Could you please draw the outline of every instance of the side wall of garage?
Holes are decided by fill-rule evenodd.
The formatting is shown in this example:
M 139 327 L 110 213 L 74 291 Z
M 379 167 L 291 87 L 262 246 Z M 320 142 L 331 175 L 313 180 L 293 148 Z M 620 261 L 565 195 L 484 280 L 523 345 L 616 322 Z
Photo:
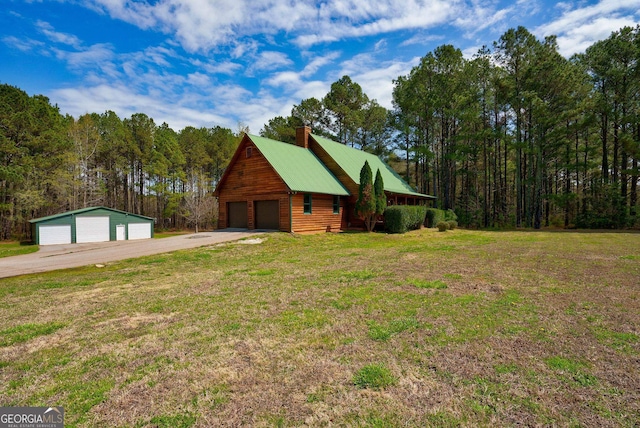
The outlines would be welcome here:
M 110 224 L 110 240 L 117 240 L 116 231 L 118 225 L 125 225 L 125 239 L 144 239 L 139 236 L 140 224 L 149 224 L 150 236 L 147 237 L 151 239 L 154 235 L 154 224 L 153 220 L 146 217 L 135 215 L 135 214 L 118 211 L 114 211 L 106 210 L 110 212 L 111 219 Z M 134 229 L 139 232 L 130 238 L 129 231 Z M 133 228 L 128 225 L 133 225 L 137 227 Z

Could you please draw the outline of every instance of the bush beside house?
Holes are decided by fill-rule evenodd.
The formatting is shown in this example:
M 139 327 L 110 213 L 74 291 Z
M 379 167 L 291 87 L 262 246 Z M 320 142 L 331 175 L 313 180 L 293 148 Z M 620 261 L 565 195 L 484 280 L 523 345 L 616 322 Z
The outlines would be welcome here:
M 438 223 L 442 222 L 457 221 L 458 217 L 453 210 L 443 210 L 435 208 L 427 208 L 426 215 L 425 226 L 431 228 L 437 227 Z
M 426 206 L 418 206 L 396 205 L 388 207 L 384 212 L 385 228 L 389 233 L 404 233 L 410 230 L 419 229 L 424 223 L 427 210 Z

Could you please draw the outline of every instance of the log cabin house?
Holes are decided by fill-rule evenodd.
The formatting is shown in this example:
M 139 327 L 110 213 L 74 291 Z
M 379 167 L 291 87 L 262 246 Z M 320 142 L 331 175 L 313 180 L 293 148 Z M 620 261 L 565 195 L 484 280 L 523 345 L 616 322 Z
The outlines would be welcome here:
M 355 215 L 355 205 L 358 194 L 360 170 L 367 160 L 375 176 L 377 169 L 381 172 L 389 205 L 400 204 L 412 205 L 423 204 L 434 197 L 416 192 L 389 166 L 376 156 L 313 134 L 308 126 L 296 129 L 296 145 L 290 144 L 252 135 L 245 134 L 214 192 L 219 204 L 218 228 L 273 229 L 288 232 L 305 233 L 362 229 L 365 224 Z

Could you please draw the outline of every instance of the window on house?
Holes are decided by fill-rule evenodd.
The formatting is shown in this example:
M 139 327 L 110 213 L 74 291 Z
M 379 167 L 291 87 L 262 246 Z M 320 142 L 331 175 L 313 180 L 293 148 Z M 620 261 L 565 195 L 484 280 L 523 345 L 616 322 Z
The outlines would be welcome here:
M 250 158 L 252 154 L 252 147 L 247 147 L 246 150 L 246 158 Z
M 311 214 L 312 212 L 312 199 L 311 194 L 304 194 L 303 209 L 304 207 L 304 214 Z
M 339 214 L 340 206 L 340 197 L 338 196 L 334 196 L 333 199 L 333 214 Z

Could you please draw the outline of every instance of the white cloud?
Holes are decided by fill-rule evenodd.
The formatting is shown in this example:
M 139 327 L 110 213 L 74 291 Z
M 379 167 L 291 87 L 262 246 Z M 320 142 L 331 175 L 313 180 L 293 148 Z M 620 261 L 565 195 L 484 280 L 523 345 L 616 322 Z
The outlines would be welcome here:
M 421 45 L 425 45 L 435 41 L 441 41 L 445 39 L 445 36 L 441 34 L 417 34 L 407 39 L 400 43 L 400 46 Z
M 145 2 L 136 2 L 128 0 L 90 0 L 81 3 L 86 7 L 101 12 L 105 12 L 115 19 L 119 19 L 145 29 L 155 26 L 158 22 L 154 15 L 154 11 L 156 7 L 160 8 L 160 5 L 152 6 Z
M 328 80 L 306 80 L 309 78 L 316 75 L 319 69 L 332 64 L 340 57 L 340 52 L 330 52 L 323 55 L 315 55 L 310 52 L 304 52 L 302 56 L 312 58 L 301 71 L 285 71 L 274 73 L 263 80 L 264 87 L 259 94 L 260 103 L 264 103 L 264 96 L 268 100 L 275 100 L 272 108 L 276 108 L 270 113 L 265 111 L 266 117 L 256 116 L 256 120 L 263 120 L 262 123 L 266 123 L 270 119 L 278 115 L 286 116 L 289 115 L 294 104 L 298 104 L 303 99 L 314 97 L 321 99 L 329 91 L 332 81 Z M 272 88 L 280 94 L 280 96 L 275 96 L 265 88 Z M 332 78 L 333 74 L 329 73 L 329 76 L 323 75 L 327 79 Z
M 546 35 L 553 34 L 557 34 L 573 28 L 577 25 L 583 25 L 595 19 L 617 14 L 625 11 L 632 15 L 637 15 L 640 8 L 640 0 L 602 0 L 596 4 L 570 10 L 565 7 L 565 11 L 561 17 L 551 22 L 538 27 L 536 31 Z
M 293 30 L 313 17 L 316 12 L 314 1 L 298 2 L 263 0 L 218 0 L 214 2 L 207 0 L 161 0 L 152 4 L 145 2 L 135 2 L 127 0 L 92 0 L 85 6 L 107 13 L 112 17 L 135 25 L 143 29 L 155 28 L 175 36 L 186 50 L 193 52 L 201 51 L 205 52 L 217 46 L 232 43 L 242 36 Z
M 294 41 L 298 46 L 305 47 L 309 47 L 321 43 L 326 43 L 338 41 L 340 37 L 337 33 L 309 34 L 304 34 L 297 37 Z
M 231 52 L 231 56 L 235 59 L 239 59 L 244 56 L 255 55 L 259 48 L 258 41 L 249 39 L 250 40 L 237 40 L 234 42 L 234 46 Z
M 463 57 L 468 60 L 472 59 L 478 52 L 482 47 L 483 46 L 473 45 L 475 46 L 470 46 L 462 50 Z
M 295 91 L 292 96 L 293 102 L 290 107 L 293 107 L 293 104 L 298 104 L 304 99 L 313 97 L 318 99 L 322 99 L 326 95 L 330 89 L 331 82 L 318 80 L 314 80 L 312 81 L 304 82 L 304 84 L 298 87 Z
M 172 62 L 168 58 L 172 59 L 176 59 L 181 60 L 180 56 L 173 50 L 160 46 L 151 47 L 144 50 L 143 54 L 145 61 L 150 62 L 162 67 L 172 67 Z
M 177 37 L 188 51 L 206 51 L 222 42 L 225 43 L 234 36 L 234 27 L 250 17 L 245 2 L 236 0 L 223 0 L 212 2 L 205 0 L 185 0 L 181 1 L 162 1 L 156 11 L 160 12 L 155 15 L 169 31 L 174 31 Z
M 188 52 L 206 52 L 221 46 L 233 45 L 247 36 L 276 34 L 282 32 L 289 34 L 299 46 L 309 46 L 322 42 L 384 33 L 405 29 L 429 28 L 439 24 L 448 24 L 457 16 L 467 16 L 469 8 L 481 10 L 479 5 L 468 6 L 461 0 L 433 0 L 429 1 L 415 0 L 327 0 L 318 4 L 315 0 L 293 1 L 263 0 L 219 0 L 215 2 L 204 0 L 162 0 L 152 3 L 123 0 L 90 0 L 85 6 L 107 13 L 112 17 L 134 24 L 143 29 L 155 29 L 173 35 Z M 236 46 L 236 58 L 246 51 L 246 47 L 241 44 Z M 491 8 L 481 8 L 486 11 L 488 17 Z
M 261 51 L 253 60 L 249 69 L 250 72 L 258 71 L 263 72 L 275 70 L 287 67 L 293 64 L 290 58 L 285 53 L 274 51 Z
M 361 74 L 354 74 L 353 79 L 360 83 L 365 93 L 372 99 L 376 99 L 381 106 L 389 109 L 393 108 L 392 103 L 393 80 L 398 78 L 399 76 L 408 74 L 415 65 L 419 64 L 419 58 L 414 58 L 413 60 L 405 62 L 399 62 L 387 63 L 383 68 L 367 71 Z
M 265 79 L 264 82 L 266 85 L 274 87 L 285 87 L 289 88 L 294 87 L 299 87 L 302 83 L 301 74 L 296 72 L 290 71 L 286 71 L 277 73 Z
M 70 68 L 77 70 L 82 70 L 98 68 L 104 70 L 109 75 L 113 75 L 113 70 L 110 66 L 112 61 L 115 57 L 113 46 L 109 44 L 95 44 L 85 49 L 73 52 L 54 48 L 53 51 L 59 59 L 64 60 Z M 109 72 L 106 70 L 112 70 Z
M 355 55 L 351 58 L 342 62 L 340 69 L 336 70 L 335 76 L 335 80 L 336 80 L 345 75 L 349 75 L 353 78 L 352 74 L 357 74 L 369 69 L 378 65 L 375 57 L 370 53 L 366 52 Z
M 323 67 L 331 64 L 335 62 L 340 56 L 340 52 L 333 51 L 324 55 L 316 55 L 311 53 L 312 58 L 310 62 L 305 66 L 303 70 L 300 74 L 305 77 L 313 76 L 319 69 Z
M 290 114 L 292 106 L 309 97 L 322 98 L 328 91 L 332 82 L 347 74 L 384 107 L 392 108 L 393 80 L 408 73 L 420 60 L 416 55 L 392 51 L 395 35 L 374 41 L 364 39 L 350 40 L 351 44 L 363 40 L 363 53 L 342 60 L 346 46 L 339 51 L 322 43 L 409 30 L 407 38 L 399 47 L 443 40 L 453 27 L 475 36 L 482 29 L 497 27 L 506 21 L 506 16 L 529 15 L 540 3 L 534 0 L 519 0 L 518 6 L 499 9 L 495 0 L 376 0 L 298 0 L 158 0 L 153 2 L 125 0 L 88 0 L 89 7 L 142 28 L 170 34 L 170 40 L 161 45 L 135 52 L 117 53 L 116 47 L 106 43 L 86 46 L 74 35 L 57 31 L 44 21 L 38 21 L 39 37 L 64 45 L 50 50 L 82 79 L 74 89 L 55 90 L 52 98 L 66 112 L 77 116 L 85 113 L 113 110 L 122 118 L 144 111 L 158 123 L 166 122 L 176 130 L 188 126 L 226 126 L 234 130 L 238 121 L 246 122 L 255 133 L 273 116 Z M 535 29 L 536 35 L 558 34 L 558 41 L 563 54 L 579 51 L 596 40 L 607 37 L 611 31 L 638 21 L 639 0 L 603 0 L 596 4 L 579 8 L 568 2 L 558 6 L 559 19 Z M 43 44 L 34 40 L 6 37 L 1 41 L 25 52 Z M 466 57 L 474 55 L 482 41 L 476 39 L 463 51 Z M 308 48 L 299 53 L 290 53 L 292 45 Z M 243 80 L 248 74 L 253 79 Z
M 386 49 L 388 45 L 388 43 L 386 39 L 382 39 L 375 43 L 374 50 L 377 51 L 381 51 Z
M 161 97 L 156 97 L 134 93 L 127 86 L 102 84 L 97 86 L 73 88 L 54 90 L 52 96 L 63 111 L 77 117 L 86 113 L 101 112 L 112 110 L 122 119 L 130 117 L 134 113 L 143 112 L 153 119 L 158 124 L 165 122 L 175 130 L 179 130 L 187 126 L 205 126 L 209 127 L 220 125 L 232 128 L 236 125 L 233 118 L 221 116 L 213 113 L 209 110 L 204 111 L 198 108 L 171 102 Z
M 602 17 L 594 20 L 586 24 L 568 30 L 563 34 L 557 38 L 560 54 L 566 57 L 568 57 L 574 54 L 583 52 L 597 41 L 605 39 L 609 37 L 613 31 L 616 31 L 625 26 L 635 26 L 639 23 L 629 18 L 608 18 Z
M 44 46 L 44 43 L 30 38 L 20 38 L 13 36 L 6 36 L 1 39 L 6 45 L 19 50 L 23 52 L 28 52 L 35 48 Z
M 71 46 L 77 49 L 81 48 L 81 42 L 79 38 L 74 35 L 61 32 L 55 31 L 53 26 L 47 22 L 39 20 L 36 24 L 36 27 L 50 40 L 56 43 L 59 43 Z
M 427 2 L 415 0 L 391 0 L 371 2 L 364 0 L 341 1 L 336 0 L 324 3 L 320 13 L 321 18 L 314 28 L 314 32 L 304 32 L 295 39 L 295 43 L 301 46 L 309 46 L 322 42 L 329 42 L 349 38 L 376 35 L 402 30 L 433 27 L 439 24 L 447 24 L 456 16 L 464 14 L 464 4 L 460 1 L 435 0 Z
M 455 19 L 455 24 L 466 31 L 470 35 L 476 34 L 478 32 L 493 26 L 497 23 L 504 21 L 509 14 L 513 12 L 514 8 L 512 7 L 499 10 L 496 10 L 492 7 L 488 7 L 481 4 L 476 1 L 473 5 L 471 10 Z
M 192 85 L 197 86 L 204 87 L 208 87 L 211 83 L 210 79 L 208 75 L 197 72 L 195 73 L 189 74 L 187 77 L 187 82 Z
M 393 80 L 398 78 L 399 76 L 408 74 L 414 66 L 418 64 L 420 59 L 416 57 L 408 61 L 380 61 L 380 59 L 370 54 L 360 54 L 343 63 L 343 68 L 339 71 L 340 76 L 345 75 L 349 75 L 353 81 L 357 82 L 362 88 L 369 98 L 377 100 L 380 105 L 389 109 L 392 108 L 392 102 Z
M 277 116 L 285 116 L 289 115 L 294 102 L 300 102 L 286 97 L 277 97 L 269 93 L 259 93 L 256 97 L 260 102 L 249 102 L 231 106 L 244 123 L 248 125 L 252 133 L 258 133 L 269 120 Z
M 542 25 L 536 28 L 533 33 L 540 37 L 551 35 L 557 35 L 560 53 L 565 56 L 569 56 L 573 54 L 582 52 L 588 47 L 597 41 L 607 38 L 613 32 L 624 26 L 635 26 L 640 24 L 640 0 L 601 0 L 597 4 L 571 9 L 567 4 L 563 3 L 561 8 L 563 12 L 561 16 L 553 21 Z
M 208 73 L 213 74 L 233 75 L 244 67 L 241 64 L 227 60 L 220 62 L 208 61 L 210 62 L 204 62 L 198 59 L 193 59 L 189 61 L 195 66 L 202 69 Z

